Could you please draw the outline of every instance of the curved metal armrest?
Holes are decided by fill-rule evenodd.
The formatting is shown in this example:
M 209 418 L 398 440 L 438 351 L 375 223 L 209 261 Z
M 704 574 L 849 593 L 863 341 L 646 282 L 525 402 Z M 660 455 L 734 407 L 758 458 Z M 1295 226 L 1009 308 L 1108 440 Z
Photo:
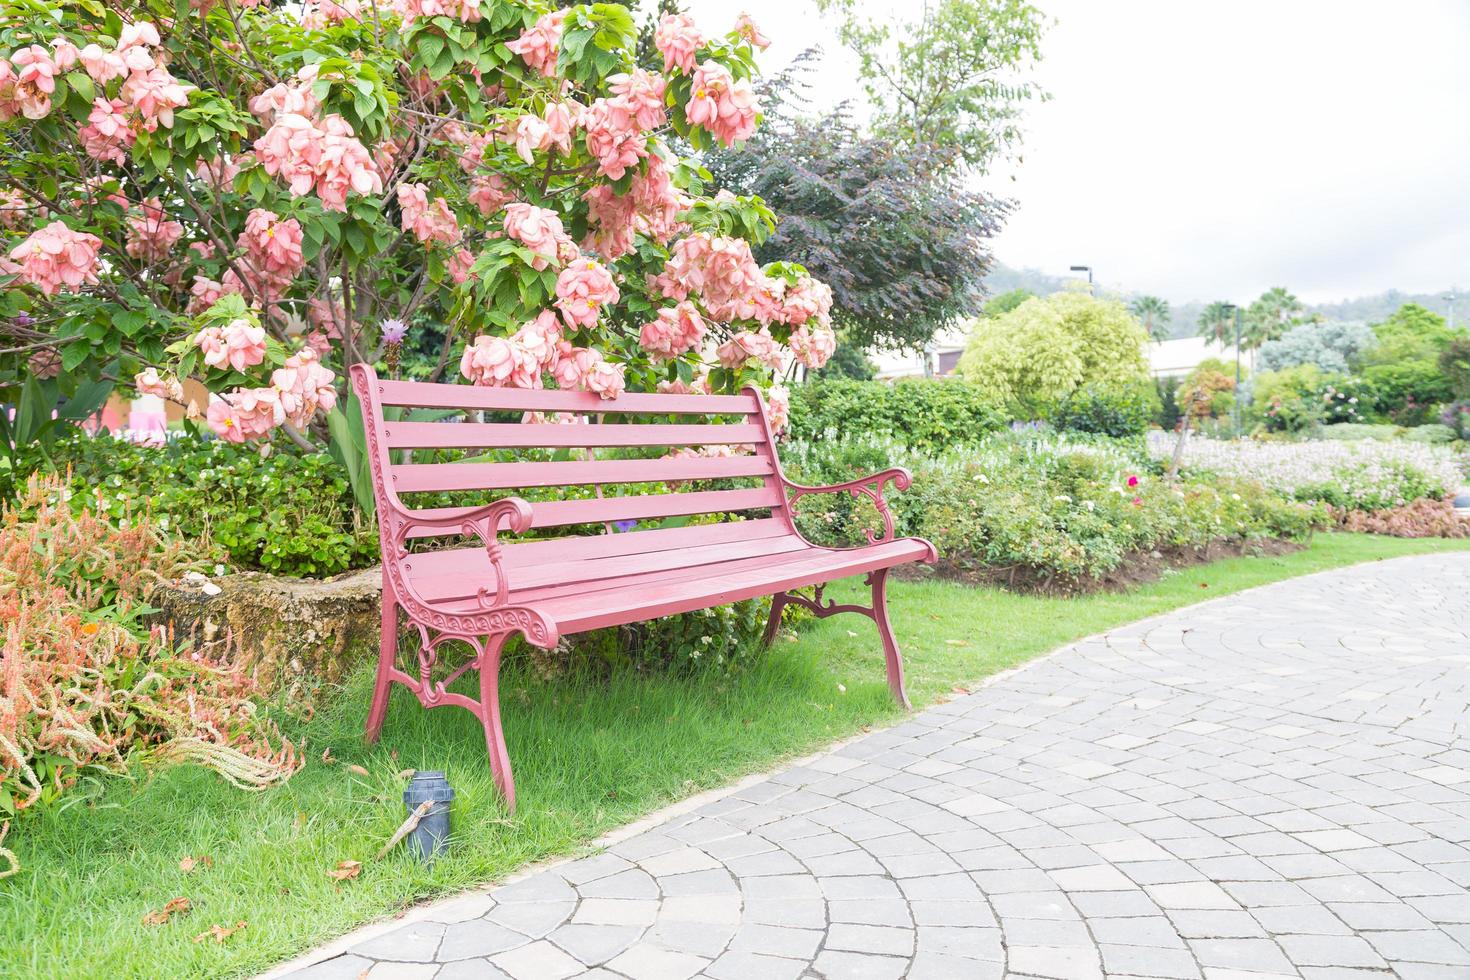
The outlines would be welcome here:
M 788 504 L 794 504 L 803 496 L 821 493 L 848 493 L 855 499 L 864 496 L 870 500 L 884 522 L 884 529 L 882 535 L 876 535 L 871 529 L 865 528 L 864 533 L 870 545 L 894 540 L 895 534 L 893 517 L 884 498 L 884 484 L 891 482 L 898 491 L 906 490 L 912 484 L 912 475 L 903 467 L 893 467 L 871 475 L 828 486 L 807 486 L 784 481 L 785 487 L 789 492 Z
M 500 524 L 504 521 L 510 531 L 519 534 L 529 530 L 532 522 L 532 505 L 521 497 L 508 497 L 458 515 L 427 517 L 405 512 L 399 516 L 393 540 L 395 556 L 401 560 L 407 557 L 407 540 L 410 533 L 418 529 L 456 530 L 479 538 L 495 571 L 496 587 L 493 595 L 483 586 L 477 591 L 482 608 L 495 608 L 508 602 L 508 578 L 502 564 L 502 547 L 498 539 Z

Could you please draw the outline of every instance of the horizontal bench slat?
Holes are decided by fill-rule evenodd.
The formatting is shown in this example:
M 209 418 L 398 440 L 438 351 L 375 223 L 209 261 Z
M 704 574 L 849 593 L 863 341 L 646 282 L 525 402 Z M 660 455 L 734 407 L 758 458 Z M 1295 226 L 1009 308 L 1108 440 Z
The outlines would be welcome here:
M 664 458 L 645 460 L 603 460 L 556 462 L 402 464 L 389 468 L 392 485 L 399 493 L 541 487 L 559 487 L 596 484 L 617 484 L 728 478 L 772 475 L 774 469 L 769 458 L 752 455 L 731 457 Z
M 613 496 L 595 499 L 542 502 L 533 504 L 532 528 L 544 528 L 627 520 L 654 519 L 701 514 L 712 514 L 781 507 L 785 504 L 784 495 L 772 488 L 762 487 L 748 490 L 726 490 L 660 494 Z M 412 512 L 427 517 L 450 517 L 472 513 L 476 507 L 424 509 Z M 439 529 L 424 529 L 409 532 L 409 538 L 459 536 L 459 532 Z
M 597 393 L 551 389 L 522 389 L 379 380 L 379 402 L 387 406 L 517 411 L 571 412 L 576 413 L 750 414 L 758 411 L 756 400 L 751 395 L 687 395 L 652 393 L 625 393 L 614 399 L 602 399 Z
M 383 425 L 388 447 L 392 449 L 469 448 L 557 448 L 726 445 L 755 444 L 765 441 L 762 427 L 752 424 L 580 424 L 574 425 L 546 424 L 439 422 L 390 422 Z
M 516 603 L 579 593 L 611 577 L 624 582 L 637 575 L 706 568 L 711 565 L 743 559 L 769 559 L 792 552 L 812 550 L 809 544 L 789 532 L 786 536 L 635 553 L 627 555 L 572 559 L 521 568 L 509 567 L 508 574 Z M 484 550 L 457 549 L 455 562 L 421 563 L 422 555 L 409 560 L 411 576 L 420 594 L 433 601 L 470 597 L 495 577 Z
M 676 551 L 713 544 L 759 540 L 787 536 L 792 533 L 785 520 L 777 517 L 611 533 L 572 535 L 544 539 L 524 540 L 510 533 L 502 537 L 504 562 L 512 571 L 568 561 Z M 476 543 L 472 548 L 422 553 L 415 556 L 415 568 L 431 574 L 458 561 L 457 554 L 467 549 L 483 555 L 483 549 Z

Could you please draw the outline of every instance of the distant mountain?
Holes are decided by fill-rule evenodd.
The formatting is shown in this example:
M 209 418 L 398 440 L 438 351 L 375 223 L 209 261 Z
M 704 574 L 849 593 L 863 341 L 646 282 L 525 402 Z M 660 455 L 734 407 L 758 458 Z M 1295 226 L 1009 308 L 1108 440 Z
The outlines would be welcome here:
M 1443 316 L 1450 316 L 1448 290 L 1435 293 L 1410 293 L 1392 289 L 1379 294 L 1334 302 L 1306 305 L 1309 312 L 1318 313 L 1329 320 L 1374 323 L 1386 318 L 1407 302 L 1417 304 Z M 995 295 L 1019 288 L 1041 295 L 1047 295 L 1064 289 L 1077 279 L 1048 274 L 1035 269 L 1016 269 L 997 262 L 984 282 L 989 295 Z M 1205 300 L 1171 304 L 1170 326 L 1175 337 L 1195 336 L 1198 318 L 1210 301 Z M 1470 293 L 1462 293 L 1457 296 L 1455 320 L 1457 326 L 1470 326 Z M 1141 294 L 1131 292 L 1123 292 L 1100 286 L 1098 292 L 1128 301 Z

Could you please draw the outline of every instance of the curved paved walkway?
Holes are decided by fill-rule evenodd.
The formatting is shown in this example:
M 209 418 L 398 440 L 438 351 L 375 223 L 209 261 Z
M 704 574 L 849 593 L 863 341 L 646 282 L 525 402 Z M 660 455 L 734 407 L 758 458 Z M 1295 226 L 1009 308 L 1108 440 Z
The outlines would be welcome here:
M 1235 978 L 1470 977 L 1470 555 L 1399 560 L 1301 579 L 1184 610 L 1084 641 L 973 693 L 753 785 L 591 857 L 543 871 L 514 884 L 455 900 L 294 977 L 518 978 L 883 978 L 1096 977 Z

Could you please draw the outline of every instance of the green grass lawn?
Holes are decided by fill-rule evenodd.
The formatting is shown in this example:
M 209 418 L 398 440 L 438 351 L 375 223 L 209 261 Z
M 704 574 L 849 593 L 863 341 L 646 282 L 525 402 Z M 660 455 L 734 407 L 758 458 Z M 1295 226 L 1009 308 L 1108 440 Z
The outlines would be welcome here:
M 170 977 L 250 974 L 419 900 L 500 878 L 529 861 L 576 851 L 600 834 L 681 797 L 722 784 L 900 715 L 888 696 L 873 625 L 847 615 L 814 624 L 735 678 L 680 678 L 623 673 L 606 682 L 542 682 L 514 670 L 503 681 L 505 725 L 517 774 L 521 808 L 509 819 L 497 805 L 478 722 L 453 707 L 425 712 L 401 689 L 396 690 L 381 746 L 367 749 L 358 737 L 372 679 L 366 670 L 304 729 L 311 761 L 289 784 L 259 795 L 236 791 L 206 770 L 182 766 L 111 784 L 101 797 L 29 818 L 13 828 L 9 842 L 23 863 L 22 873 L 0 882 L 0 977 Z M 1209 598 L 1302 574 L 1381 558 L 1469 548 L 1470 544 L 1327 534 L 1304 551 L 1284 557 L 1232 559 L 1179 572 L 1131 592 L 1074 599 L 1033 598 L 945 583 L 897 584 L 891 591 L 894 624 L 907 658 L 910 694 L 916 706 L 1082 636 Z M 380 863 L 369 860 L 402 819 L 400 769 L 444 768 L 458 791 L 453 855 L 427 871 L 399 851 Z M 144 926 L 141 917 L 177 896 L 190 898 L 194 911 L 163 926 Z M 346 858 L 365 862 L 360 877 L 339 884 L 325 873 Z M 223 943 L 191 941 L 214 924 L 233 925 L 249 923 Z M 212 857 L 212 865 L 184 875 L 178 863 L 187 855 Z M 845 585 L 835 594 L 857 598 L 860 587 Z M 368 768 L 367 778 L 350 773 L 351 763 Z M 320 763 L 329 746 L 337 764 Z

